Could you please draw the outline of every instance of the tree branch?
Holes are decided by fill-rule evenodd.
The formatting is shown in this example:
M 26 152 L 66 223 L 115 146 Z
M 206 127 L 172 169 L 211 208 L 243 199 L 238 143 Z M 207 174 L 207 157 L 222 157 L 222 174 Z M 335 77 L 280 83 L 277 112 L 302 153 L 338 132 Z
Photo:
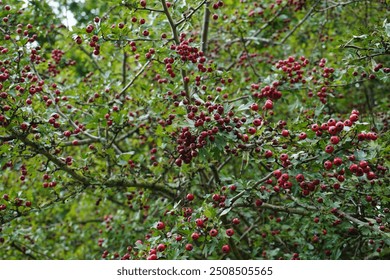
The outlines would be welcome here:
M 142 188 L 147 189 L 160 194 L 170 199 L 172 199 L 176 197 L 176 196 L 175 192 L 165 186 L 154 183 L 137 183 L 129 180 L 125 178 L 110 178 L 105 182 L 101 184 L 105 186 L 110 188 L 125 187 L 131 187 Z
M 74 180 L 78 181 L 84 185 L 90 185 L 91 183 L 88 178 L 78 173 L 73 169 L 67 166 L 67 164 L 63 161 L 57 157 L 51 154 L 47 149 L 28 139 L 26 135 L 13 131 L 12 130 L 12 135 L 16 138 L 23 142 L 26 146 L 28 146 L 34 150 L 36 152 L 44 156 L 49 160 L 55 164 L 60 170 L 62 170 L 71 176 Z
M 280 44 L 284 44 L 287 39 L 305 22 L 310 16 L 313 12 L 315 8 L 320 2 L 320 0 L 318 0 L 311 8 L 301 21 L 299 21 L 297 25 L 281 40 Z
M 123 55 L 122 68 L 122 85 L 125 85 L 126 84 L 127 74 L 127 66 L 126 68 L 127 60 L 127 56 L 128 58 L 126 51 L 123 51 Z
M 206 54 L 207 48 L 208 31 L 209 27 L 210 17 L 209 2 L 207 2 L 204 6 L 204 13 L 202 30 L 201 45 L 201 49 L 204 54 Z

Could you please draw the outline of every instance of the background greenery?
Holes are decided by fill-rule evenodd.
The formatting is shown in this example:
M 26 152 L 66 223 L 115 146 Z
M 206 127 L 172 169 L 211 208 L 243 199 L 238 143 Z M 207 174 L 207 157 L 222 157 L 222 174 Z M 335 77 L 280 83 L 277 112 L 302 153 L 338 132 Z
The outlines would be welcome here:
M 389 259 L 390 230 L 389 225 L 389 95 L 390 29 L 388 1 L 335 1 L 287 0 L 245 1 L 147 0 L 144 8 L 139 1 L 51 1 L 74 15 L 76 22 L 70 29 L 66 27 L 67 21 L 45 1 L 2 1 L 0 8 L 0 168 L 0 259 L 11 259 L 243 259 Z M 311 125 L 352 119 L 358 115 L 358 120 L 338 131 L 340 143 L 331 145 L 328 130 L 316 134 Z M 340 157 L 341 163 L 326 170 L 323 163 Z M 353 164 L 362 165 L 363 175 L 350 171 Z M 275 170 L 289 176 L 283 181 L 277 180 Z M 252 136 L 255 118 L 262 121 Z M 263 108 L 268 99 L 273 101 L 273 108 Z M 325 151 L 326 145 L 335 146 L 332 154 Z M 209 235 L 212 228 L 219 230 L 216 238 Z M 215 121 L 217 111 L 226 122 Z M 166 224 L 164 229 L 156 229 L 158 221 Z M 280 160 L 281 154 L 288 154 L 289 161 Z M 303 173 L 303 185 L 295 177 Z M 193 244 L 192 252 L 185 249 L 186 244 Z M 234 229 L 234 235 L 228 236 L 226 229 Z M 229 245 L 229 252 L 222 252 L 223 245 Z M 199 239 L 193 240 L 193 232 L 199 233 Z M 283 136 L 284 129 L 289 131 L 289 136 Z

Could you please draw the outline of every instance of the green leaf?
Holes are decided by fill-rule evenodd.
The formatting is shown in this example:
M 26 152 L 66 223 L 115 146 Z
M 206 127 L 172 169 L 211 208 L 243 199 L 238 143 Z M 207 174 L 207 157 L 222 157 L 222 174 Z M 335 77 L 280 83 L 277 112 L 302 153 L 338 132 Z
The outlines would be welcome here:
M 224 216 L 229 213 L 232 209 L 232 207 L 227 207 L 229 208 L 226 208 L 221 212 L 219 216 L 221 217 Z

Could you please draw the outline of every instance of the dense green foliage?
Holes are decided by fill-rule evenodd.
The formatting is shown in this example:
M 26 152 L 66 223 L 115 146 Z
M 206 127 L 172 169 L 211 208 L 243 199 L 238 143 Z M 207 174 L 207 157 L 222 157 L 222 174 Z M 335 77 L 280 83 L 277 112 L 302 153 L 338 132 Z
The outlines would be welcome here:
M 0 8 L 0 234 L 0 259 L 338 259 L 385 259 L 390 257 L 390 237 L 389 214 L 390 201 L 389 158 L 390 26 L 388 1 L 244 0 L 173 0 L 49 1 L 2 1 Z M 75 25 L 67 29 L 67 21 L 59 15 L 66 10 L 76 18 Z M 52 7 L 54 2 L 61 12 Z

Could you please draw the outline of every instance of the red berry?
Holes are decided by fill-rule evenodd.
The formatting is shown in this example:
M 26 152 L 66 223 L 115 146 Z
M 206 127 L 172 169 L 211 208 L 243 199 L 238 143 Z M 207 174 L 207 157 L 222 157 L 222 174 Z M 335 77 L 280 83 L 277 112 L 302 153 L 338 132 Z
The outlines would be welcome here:
M 318 124 L 313 124 L 311 127 L 312 131 L 316 132 L 316 130 L 317 132 L 320 128 Z
M 183 159 L 179 158 L 175 160 L 175 164 L 179 167 L 182 166 L 182 160 Z
M 197 226 L 199 227 L 203 227 L 204 225 L 204 220 L 199 218 L 197 220 L 196 218 L 196 222 L 195 220 Z
M 329 127 L 331 126 L 335 126 L 336 125 L 336 121 L 333 119 L 329 119 L 327 123 L 328 123 Z
M 254 111 L 257 111 L 258 109 L 259 108 L 257 103 L 255 103 L 251 105 L 251 109 Z
M 276 170 L 272 172 L 274 173 L 272 174 L 276 177 L 275 178 L 279 179 L 282 175 L 282 172 L 280 170 Z
M 254 127 L 249 127 L 248 129 L 248 133 L 252 135 L 256 133 L 256 128 Z
M 256 199 L 255 204 L 258 208 L 259 207 L 263 204 L 263 201 L 259 199 Z
M 284 153 L 280 155 L 280 160 L 282 161 L 286 161 L 288 159 L 288 155 Z
M 194 198 L 194 194 L 190 193 L 188 194 L 187 194 L 186 198 L 188 201 L 192 201 Z
M 334 150 L 333 146 L 329 145 L 328 144 L 325 148 L 325 152 L 328 153 L 332 153 Z
M 223 245 L 222 247 L 222 251 L 224 254 L 228 254 L 230 251 L 230 246 L 226 244 L 227 245 Z
M 372 180 L 376 178 L 376 176 L 374 172 L 369 172 L 366 174 L 367 178 L 367 179 Z
M 26 129 L 27 131 L 28 125 L 26 123 L 22 123 L 20 126 L 21 130 L 25 131 Z
M 214 237 L 218 234 L 218 230 L 214 229 L 212 229 L 209 231 L 209 235 L 213 237 Z
M 334 145 L 338 144 L 340 140 L 338 136 L 332 136 L 330 139 L 331 143 Z
M 86 32 L 89 33 L 90 33 L 94 30 L 94 26 L 92 25 L 88 25 L 86 28 Z
M 164 244 L 160 244 L 157 246 L 157 250 L 160 252 L 162 252 L 166 249 L 166 245 Z
M 338 122 L 337 122 L 335 126 L 336 126 L 337 130 L 339 131 L 343 130 L 344 126 L 344 123 L 340 121 Z
M 328 128 L 328 132 L 332 135 L 335 135 L 338 131 L 336 127 L 337 126 L 331 126 Z
M 272 157 L 273 156 L 273 152 L 269 150 L 266 150 L 265 153 L 265 157 L 268 158 Z
M 227 229 L 226 232 L 226 233 L 228 236 L 232 236 L 234 234 L 234 230 L 230 228 L 231 229 Z
M 177 235 L 175 239 L 177 240 L 175 241 L 179 241 L 178 242 L 182 240 L 182 236 L 181 235 Z
M 333 164 L 332 163 L 332 162 L 328 160 L 324 162 L 324 166 L 326 170 L 327 170 L 331 169 Z
M 351 114 L 349 118 L 349 120 L 353 123 L 357 121 L 359 117 L 357 114 Z
M 191 238 L 194 240 L 200 239 L 198 238 L 200 237 L 199 233 L 195 232 L 191 234 Z
M 253 125 L 257 127 L 261 125 L 262 122 L 261 119 L 257 119 L 259 118 L 253 120 Z
M 364 168 L 368 166 L 368 162 L 363 160 L 359 162 L 359 166 L 362 168 Z
M 268 110 L 269 109 L 273 109 L 273 104 L 272 100 L 268 99 L 265 103 L 264 107 Z
M 300 174 L 296 175 L 296 180 L 299 182 L 303 182 L 304 180 L 304 175 Z
M 191 244 L 187 244 L 186 243 L 185 248 L 187 251 L 192 251 L 193 249 L 193 245 Z
M 161 230 L 165 228 L 165 224 L 164 223 L 160 221 L 159 223 L 158 221 L 156 228 L 159 230 Z
M 220 195 L 218 194 L 213 194 L 212 199 L 217 202 L 219 202 L 220 198 Z

